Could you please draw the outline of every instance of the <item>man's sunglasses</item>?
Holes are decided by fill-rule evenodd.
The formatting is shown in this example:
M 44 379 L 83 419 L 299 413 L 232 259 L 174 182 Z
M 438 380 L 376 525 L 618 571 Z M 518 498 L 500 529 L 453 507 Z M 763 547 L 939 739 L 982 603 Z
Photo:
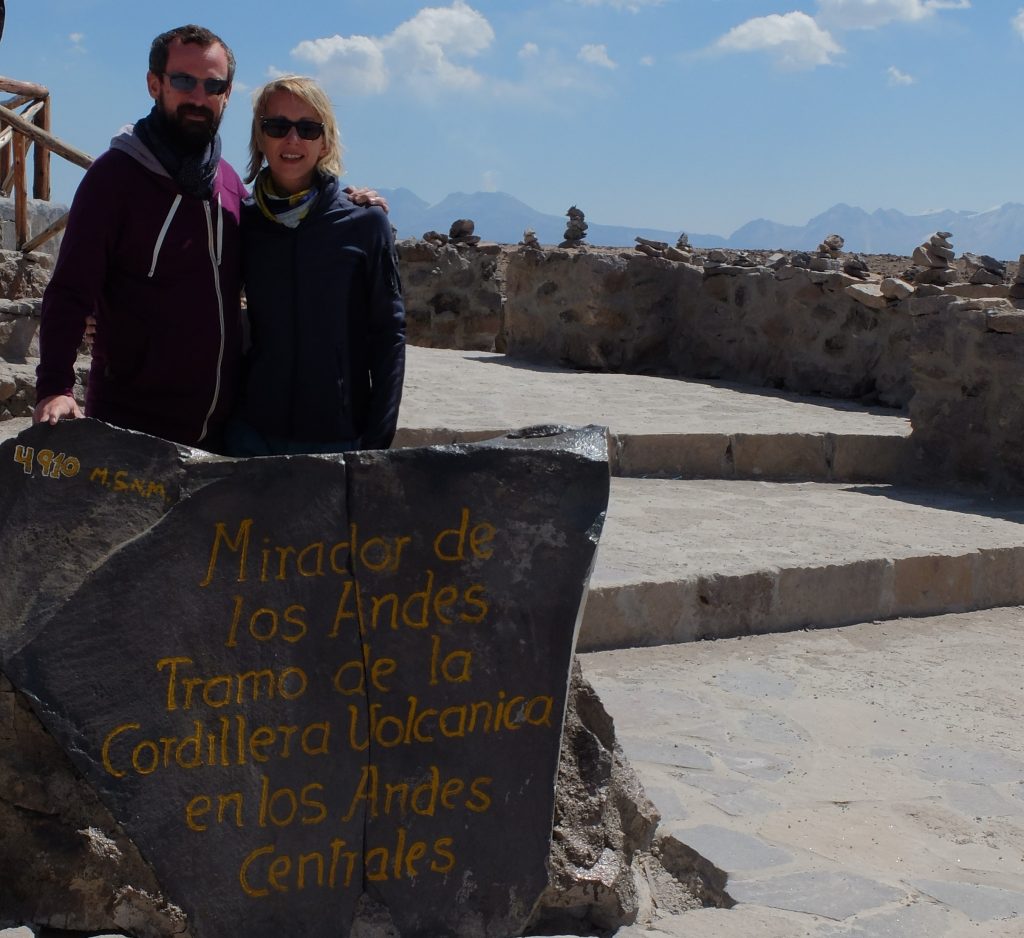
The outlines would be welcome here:
M 299 137 L 304 140 L 310 141 L 319 139 L 324 131 L 324 123 L 305 119 L 294 121 L 281 117 L 266 117 L 259 120 L 262 131 L 269 137 L 277 139 L 285 138 L 294 126 Z
M 170 84 L 174 89 L 182 92 L 189 93 L 195 89 L 200 80 L 193 75 L 180 73 L 172 73 L 167 76 Z M 201 81 L 205 92 L 208 96 L 219 96 L 225 94 L 230 87 L 230 83 L 227 79 L 213 78 L 206 78 Z

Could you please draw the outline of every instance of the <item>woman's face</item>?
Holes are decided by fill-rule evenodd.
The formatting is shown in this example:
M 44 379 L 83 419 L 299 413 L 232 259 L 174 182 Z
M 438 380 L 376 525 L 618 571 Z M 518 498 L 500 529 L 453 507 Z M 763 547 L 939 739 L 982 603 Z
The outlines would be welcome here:
M 300 137 L 296 128 L 291 127 L 283 138 L 273 138 L 264 131 L 258 122 L 260 147 L 267 161 L 275 189 L 282 194 L 293 194 L 309 187 L 313 179 L 317 163 L 327 152 L 327 144 L 323 134 L 315 140 L 305 140 Z M 314 109 L 302 99 L 287 91 L 276 91 L 269 96 L 264 113 L 259 118 L 281 118 L 294 122 L 303 120 L 321 123 L 321 119 Z

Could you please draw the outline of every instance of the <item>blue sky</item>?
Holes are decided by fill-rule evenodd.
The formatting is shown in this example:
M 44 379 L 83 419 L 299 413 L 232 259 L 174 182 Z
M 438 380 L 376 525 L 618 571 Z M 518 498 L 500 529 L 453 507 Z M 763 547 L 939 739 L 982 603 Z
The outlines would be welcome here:
M 940 208 L 985 210 L 1007 201 L 1024 202 L 1024 125 L 1017 106 L 1024 83 L 1024 5 L 1000 0 L 460 0 L 432 5 L 404 0 L 310 0 L 159 4 L 108 0 L 8 0 L 5 35 L 0 45 L 0 74 L 47 85 L 54 96 L 54 131 L 68 142 L 96 156 L 118 128 L 148 112 L 145 78 L 149 41 L 164 29 L 194 20 L 224 36 L 239 60 L 236 86 L 222 129 L 226 157 L 244 167 L 251 91 L 278 71 L 319 76 L 335 104 L 346 149 L 346 180 L 386 188 L 406 186 L 431 203 L 454 191 L 502 190 L 554 215 L 577 203 L 590 221 L 725 235 L 758 216 L 798 225 L 837 202 L 915 213 Z M 81 173 L 65 164 L 55 171 L 55 198 L 69 200 Z

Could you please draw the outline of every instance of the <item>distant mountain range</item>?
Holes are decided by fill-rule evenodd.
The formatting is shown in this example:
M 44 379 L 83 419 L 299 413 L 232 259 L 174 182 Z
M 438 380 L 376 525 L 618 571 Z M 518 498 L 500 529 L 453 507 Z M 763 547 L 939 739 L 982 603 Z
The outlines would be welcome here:
M 1024 204 L 1008 203 L 984 212 L 944 210 L 910 216 L 889 208 L 869 212 L 840 202 L 801 226 L 784 225 L 762 218 L 746 223 L 728 237 L 686 231 L 692 245 L 706 248 L 812 250 L 830 233 L 840 234 L 845 240 L 845 251 L 860 253 L 910 255 L 915 247 L 937 230 L 951 231 L 955 251 L 988 254 L 1003 260 L 1015 260 L 1024 250 Z M 512 196 L 503 192 L 452 193 L 433 206 L 406 188 L 381 191 L 389 198 L 391 219 L 401 238 L 420 237 L 429 229 L 447 233 L 453 220 L 470 217 L 482 239 L 506 243 L 519 243 L 526 228 L 533 228 L 542 244 L 556 244 L 563 239 L 566 217 L 541 213 Z M 588 217 L 587 241 L 593 245 L 633 246 L 636 235 L 674 243 L 683 229 L 668 231 L 650 228 L 606 225 Z

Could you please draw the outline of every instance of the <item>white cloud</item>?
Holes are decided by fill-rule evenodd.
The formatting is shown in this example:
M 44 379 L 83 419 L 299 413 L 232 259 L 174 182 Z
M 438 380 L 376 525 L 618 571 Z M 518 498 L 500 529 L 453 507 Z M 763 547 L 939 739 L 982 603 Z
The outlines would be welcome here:
M 895 66 L 890 66 L 887 70 L 890 85 L 899 86 L 911 85 L 916 83 L 916 79 L 912 76 L 903 72 Z
M 586 63 L 610 69 L 617 69 L 617 65 L 608 55 L 606 44 L 585 44 L 580 49 L 577 55 L 578 59 Z
M 1012 28 L 1024 39 L 1024 8 L 1020 8 L 1011 21 Z
M 322 79 L 348 93 L 380 93 L 388 88 L 390 75 L 383 50 L 377 40 L 364 36 L 336 36 L 303 41 L 291 51 L 293 55 L 310 63 L 319 68 Z
M 643 66 L 653 66 L 655 63 L 655 58 L 650 55 L 646 55 L 640 58 L 639 63 Z
M 831 64 L 834 57 L 843 51 L 828 31 L 822 28 L 813 18 L 802 12 L 792 12 L 784 14 L 773 14 L 748 20 L 735 27 L 716 41 L 713 48 L 722 52 L 743 52 L 766 51 L 772 55 L 780 66 L 788 68 L 809 68 Z
M 485 192 L 494 192 L 498 191 L 498 182 L 499 174 L 493 170 L 487 170 L 482 174 L 481 181 L 481 190 Z
M 72 44 L 77 45 L 81 44 L 85 37 L 84 33 L 76 32 L 68 34 L 68 38 Z
M 628 11 L 634 13 L 639 12 L 643 7 L 656 6 L 662 4 L 665 0 L 576 0 L 584 6 L 607 6 L 615 9 Z
M 401 77 L 413 84 L 418 90 L 427 91 L 437 86 L 448 88 L 467 88 L 479 85 L 483 78 L 472 68 L 456 63 L 451 57 L 475 57 L 485 51 L 494 40 L 494 31 L 485 17 L 462 0 L 453 0 L 450 7 L 425 7 L 385 37 L 351 36 L 336 36 L 303 41 L 291 51 L 294 56 L 312 63 L 319 69 L 321 79 L 345 91 L 359 93 L 381 93 L 389 87 L 393 79 Z
M 874 29 L 893 22 L 913 22 L 925 19 L 940 10 L 968 9 L 971 5 L 970 0 L 818 0 L 820 10 L 816 18 L 825 27 L 831 29 Z
M 521 48 L 518 53 L 518 56 L 522 59 L 533 58 L 539 56 L 539 48 L 537 44 L 532 42 L 526 42 Z

